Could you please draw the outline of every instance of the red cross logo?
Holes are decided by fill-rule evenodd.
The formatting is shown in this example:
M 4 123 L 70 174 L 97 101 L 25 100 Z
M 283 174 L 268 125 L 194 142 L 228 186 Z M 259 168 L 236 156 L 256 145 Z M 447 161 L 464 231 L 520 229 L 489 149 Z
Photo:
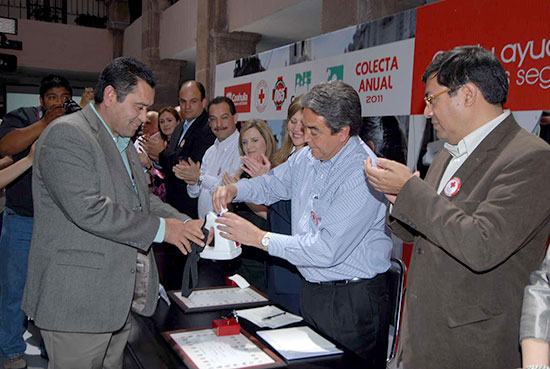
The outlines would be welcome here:
M 446 184 L 444 188 L 444 194 L 449 197 L 456 195 L 459 191 L 461 187 L 461 180 L 457 177 L 452 177 Z
M 266 93 L 266 91 L 269 91 L 268 88 L 267 82 L 264 80 L 260 80 L 257 84 L 255 90 L 255 97 L 256 95 L 255 102 L 256 108 L 259 113 L 263 113 L 267 107 L 268 101 Z

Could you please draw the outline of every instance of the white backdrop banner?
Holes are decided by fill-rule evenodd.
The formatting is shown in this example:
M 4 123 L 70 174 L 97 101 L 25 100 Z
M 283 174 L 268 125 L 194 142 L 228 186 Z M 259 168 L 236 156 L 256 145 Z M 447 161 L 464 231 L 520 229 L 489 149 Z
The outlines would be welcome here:
M 408 39 L 360 50 L 292 65 L 282 68 L 269 70 L 235 78 L 234 79 L 228 68 L 219 68 L 216 72 L 230 74 L 226 76 L 217 75 L 215 92 L 217 96 L 222 95 L 231 98 L 236 104 L 240 121 L 257 118 L 268 120 L 285 119 L 288 106 L 295 97 L 306 92 L 316 84 L 329 80 L 342 80 L 355 88 L 361 99 L 363 116 L 409 115 L 410 111 L 414 54 L 414 38 Z

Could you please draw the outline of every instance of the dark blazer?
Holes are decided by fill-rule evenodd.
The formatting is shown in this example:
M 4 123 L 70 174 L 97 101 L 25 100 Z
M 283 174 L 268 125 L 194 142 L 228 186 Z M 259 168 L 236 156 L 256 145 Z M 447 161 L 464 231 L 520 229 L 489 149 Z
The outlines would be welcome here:
M 301 276 L 296 267 L 285 260 L 274 256 L 269 256 L 266 264 L 267 284 L 267 290 L 269 297 L 289 311 L 296 314 L 300 314 L 300 293 L 302 281 Z M 291 235 L 291 200 L 281 200 L 267 207 L 267 229 L 274 233 Z
M 546 240 L 550 231 L 550 146 L 535 136 L 520 128 L 511 114 L 485 138 L 453 176 L 461 179 L 461 188 L 455 196 L 437 195 L 436 190 L 451 155 L 444 149 L 435 158 L 424 181 L 416 177 L 411 178 L 402 189 L 387 220 L 393 231 L 405 241 L 414 243 L 405 302 L 405 307 L 398 359 L 403 361 L 403 368 L 425 369 L 434 368 L 485 368 L 489 369 L 516 368 L 521 366 L 518 339 L 523 290 L 531 272 L 538 267 L 544 256 Z
M 59 118 L 45 129 L 37 143 L 33 165 L 33 186 L 35 217 L 33 234 L 28 263 L 28 272 L 22 306 L 27 315 L 41 328 L 66 332 L 99 333 L 116 331 L 124 325 L 131 308 L 142 315 L 153 315 L 158 299 L 158 274 L 151 247 L 160 223 L 159 217 L 176 217 L 182 220 L 189 219 L 150 193 L 137 152 L 131 143 L 128 148 L 129 161 L 137 192 L 134 188 L 118 150 L 109 133 L 89 105 L 79 112 Z
M 174 130 L 167 148 L 160 153 L 159 158 L 159 164 L 162 166 L 165 177 L 166 192 L 167 202 L 179 211 L 188 215 L 192 218 L 197 218 L 197 213 L 198 199 L 189 197 L 186 182 L 177 178 L 174 174 L 172 169 L 181 159 L 186 160 L 190 157 L 194 162 L 201 161 L 207 149 L 213 144 L 216 137 L 212 132 L 209 125 L 207 112 L 205 110 L 193 123 L 185 134 L 184 138 L 185 142 L 182 146 L 177 145 L 183 131 L 183 122 L 179 123 Z

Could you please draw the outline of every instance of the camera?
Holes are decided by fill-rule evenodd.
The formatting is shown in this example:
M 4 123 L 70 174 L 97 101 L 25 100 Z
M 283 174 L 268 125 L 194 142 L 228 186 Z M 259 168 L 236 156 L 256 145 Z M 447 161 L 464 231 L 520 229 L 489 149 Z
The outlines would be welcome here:
M 71 99 L 72 100 L 68 100 L 63 103 L 63 106 L 66 112 L 66 114 L 70 114 L 78 111 L 82 109 L 81 108 L 80 105 L 73 100 Z

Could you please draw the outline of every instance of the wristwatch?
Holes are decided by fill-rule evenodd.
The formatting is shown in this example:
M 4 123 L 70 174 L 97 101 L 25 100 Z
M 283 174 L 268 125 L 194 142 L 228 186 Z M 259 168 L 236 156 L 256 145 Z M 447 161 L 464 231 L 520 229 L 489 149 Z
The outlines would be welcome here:
M 196 185 L 201 186 L 204 179 L 204 174 L 201 172 L 199 176 L 199 178 L 196 184 Z
M 271 232 L 267 232 L 263 237 L 261 241 L 261 248 L 265 251 L 267 252 L 268 251 L 268 247 L 270 242 L 270 239 L 272 234 Z

